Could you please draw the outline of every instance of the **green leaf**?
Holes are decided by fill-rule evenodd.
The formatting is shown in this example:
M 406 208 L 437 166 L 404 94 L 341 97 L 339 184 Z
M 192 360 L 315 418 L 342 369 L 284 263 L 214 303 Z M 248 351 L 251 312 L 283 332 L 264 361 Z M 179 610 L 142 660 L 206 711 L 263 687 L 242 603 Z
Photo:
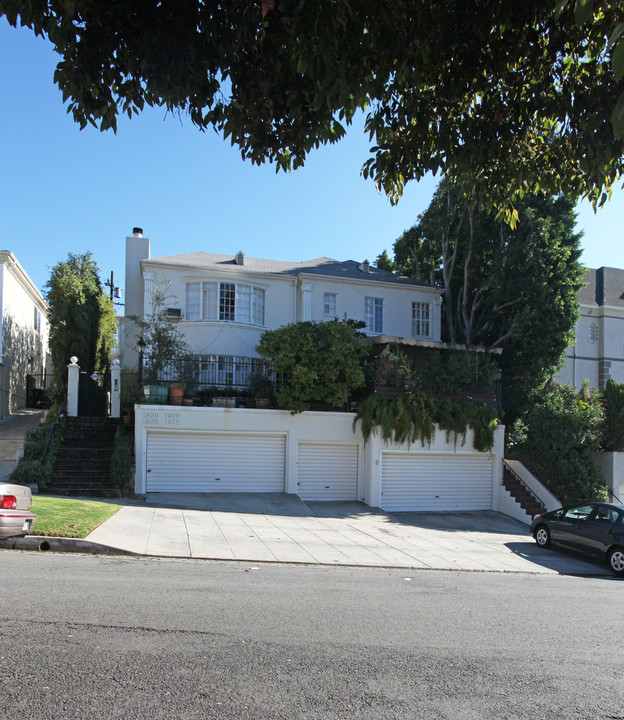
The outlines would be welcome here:
M 568 0 L 557 0 L 556 6 L 555 9 L 555 19 L 557 19 L 558 20 L 562 13 L 564 8 L 568 4 Z
M 576 0 L 575 11 L 575 22 L 579 27 L 586 23 L 591 18 L 593 11 L 593 0 Z
M 624 41 L 618 43 L 613 52 L 611 62 L 612 69 L 615 77 L 616 81 L 620 80 L 624 74 Z
M 615 107 L 612 113 L 611 120 L 614 134 L 617 139 L 624 137 L 624 91 L 619 97 Z
M 624 33 L 624 23 L 620 23 L 615 29 L 611 35 L 608 42 L 608 50 L 610 50 L 617 42 Z

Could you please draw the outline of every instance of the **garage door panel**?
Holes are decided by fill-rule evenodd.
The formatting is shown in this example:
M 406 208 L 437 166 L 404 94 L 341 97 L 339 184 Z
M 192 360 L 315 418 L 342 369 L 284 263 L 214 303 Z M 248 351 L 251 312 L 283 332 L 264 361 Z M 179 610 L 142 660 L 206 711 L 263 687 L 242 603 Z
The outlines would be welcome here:
M 358 452 L 358 445 L 336 445 L 324 443 L 309 443 L 299 442 L 298 447 L 297 478 L 297 491 L 302 500 L 317 501 L 328 501 L 357 500 Z
M 283 492 L 285 472 L 285 440 L 283 436 L 192 433 L 165 433 L 149 432 L 147 439 L 147 492 Z
M 382 453 L 382 473 L 381 506 L 384 510 L 403 511 L 439 511 L 492 509 L 492 462 L 490 457 L 470 456 L 430 456 L 406 453 L 402 454 Z

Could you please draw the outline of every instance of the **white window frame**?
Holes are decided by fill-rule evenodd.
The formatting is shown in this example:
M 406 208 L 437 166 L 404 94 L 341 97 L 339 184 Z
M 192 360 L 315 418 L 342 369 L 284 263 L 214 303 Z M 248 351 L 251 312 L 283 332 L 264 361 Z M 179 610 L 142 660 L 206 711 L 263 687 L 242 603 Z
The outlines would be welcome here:
M 418 301 L 414 301 L 412 304 L 412 337 L 419 338 L 427 338 L 431 337 L 431 304 L 426 302 Z
M 323 312 L 324 316 L 336 318 L 337 297 L 337 293 L 329 292 L 325 292 L 323 298 Z
M 38 333 L 42 332 L 41 331 L 41 313 L 39 309 L 35 306 L 34 307 L 34 330 Z
M 365 299 L 365 319 L 366 327 L 365 329 L 367 334 L 376 335 L 383 333 L 383 298 L 377 297 L 367 297 Z
M 191 281 L 186 284 L 186 294 L 185 317 L 186 321 L 215 321 L 257 325 L 265 326 L 265 293 L 264 289 L 241 283 L 206 281 Z

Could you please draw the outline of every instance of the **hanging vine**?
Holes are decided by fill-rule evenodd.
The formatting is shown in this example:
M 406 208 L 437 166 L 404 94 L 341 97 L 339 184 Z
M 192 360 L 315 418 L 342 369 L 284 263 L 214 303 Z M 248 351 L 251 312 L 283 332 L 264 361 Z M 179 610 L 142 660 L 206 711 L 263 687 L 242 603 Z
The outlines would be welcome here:
M 454 401 L 443 398 L 439 399 L 429 397 L 418 391 L 405 396 L 390 398 L 377 395 L 370 395 L 360 401 L 353 424 L 354 430 L 358 420 L 361 424 L 361 431 L 365 440 L 379 432 L 384 440 L 391 440 L 398 444 L 420 441 L 423 446 L 430 445 L 435 436 L 436 425 L 446 433 L 447 441 L 451 439 L 456 443 L 460 438 L 463 446 L 469 427 L 474 431 L 474 449 L 484 452 L 490 450 L 494 442 L 494 432 L 498 423 L 495 411 L 489 407 L 466 400 Z

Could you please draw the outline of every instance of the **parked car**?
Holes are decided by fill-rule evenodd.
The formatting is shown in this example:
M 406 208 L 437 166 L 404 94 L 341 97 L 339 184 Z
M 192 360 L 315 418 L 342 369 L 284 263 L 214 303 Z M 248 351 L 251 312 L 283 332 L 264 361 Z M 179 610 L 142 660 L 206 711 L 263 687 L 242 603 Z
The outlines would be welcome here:
M 612 572 L 619 576 L 624 576 L 624 508 L 616 505 L 594 502 L 562 508 L 536 516 L 531 524 L 530 531 L 539 547 L 546 548 L 553 544 L 591 555 L 606 560 Z
M 0 483 L 0 539 L 18 536 L 25 536 L 34 526 L 37 516 L 30 511 L 32 504 L 31 490 L 26 486 L 4 483 Z

